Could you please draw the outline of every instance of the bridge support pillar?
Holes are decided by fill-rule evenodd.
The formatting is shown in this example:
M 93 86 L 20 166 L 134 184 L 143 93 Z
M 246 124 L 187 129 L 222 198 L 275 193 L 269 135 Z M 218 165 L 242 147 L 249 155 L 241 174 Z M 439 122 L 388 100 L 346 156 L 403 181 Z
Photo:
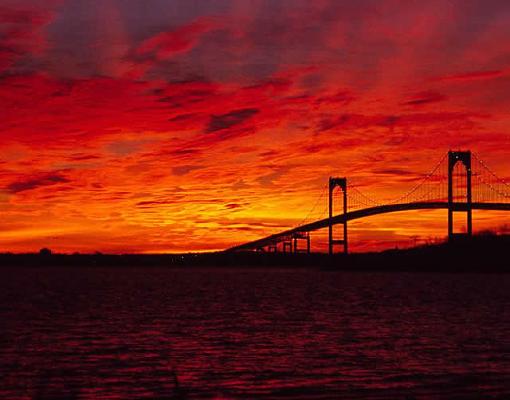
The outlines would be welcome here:
M 347 227 L 347 219 L 342 223 L 343 227 L 343 238 L 339 240 L 333 240 L 333 225 L 332 221 L 333 215 L 333 195 L 335 187 L 340 187 L 343 193 L 343 215 L 345 216 L 347 213 L 347 182 L 346 178 L 330 177 L 329 180 L 329 224 L 328 228 L 329 232 L 329 253 L 331 256 L 334 252 L 334 245 L 343 245 L 343 251 L 346 255 L 348 252 Z
M 293 253 L 293 245 L 292 238 L 290 237 L 285 237 L 282 242 L 283 248 L 282 246 L 283 253 Z
M 310 252 L 310 233 L 308 232 L 297 232 L 292 236 L 293 242 L 293 247 L 294 253 L 302 253 L 306 252 L 308 255 Z M 306 240 L 306 249 L 300 249 L 298 245 L 300 239 Z
M 448 240 L 451 241 L 459 237 L 472 236 L 472 190 L 471 179 L 472 175 L 471 164 L 471 151 L 449 151 L 448 154 Z M 466 173 L 466 202 L 461 202 L 455 200 L 453 190 L 453 174 L 455 166 L 460 162 L 465 167 Z M 466 233 L 455 233 L 453 224 L 454 214 L 459 212 L 466 213 L 467 231 Z

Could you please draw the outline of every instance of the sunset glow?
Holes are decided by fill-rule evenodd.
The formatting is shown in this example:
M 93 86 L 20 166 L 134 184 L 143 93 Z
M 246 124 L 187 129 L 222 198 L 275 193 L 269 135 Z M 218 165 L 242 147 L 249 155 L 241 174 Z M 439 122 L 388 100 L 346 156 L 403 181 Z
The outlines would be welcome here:
M 510 179 L 510 6 L 508 1 L 449 1 L 225 0 L 203 1 L 179 0 L 2 0 L 0 7 L 0 251 L 36 251 L 45 246 L 59 252 L 177 252 L 219 250 L 295 226 L 308 216 L 331 175 L 346 176 L 350 182 L 376 198 L 392 198 L 412 188 L 449 149 L 470 149 L 484 159 L 501 178 Z M 353 251 L 408 245 L 446 236 L 446 211 L 394 213 L 354 222 L 348 227 Z M 505 213 L 481 211 L 474 213 L 474 229 L 504 229 L 510 221 Z M 311 213 L 318 218 L 327 206 L 325 196 Z M 319 246 L 324 235 L 319 231 L 311 241 Z

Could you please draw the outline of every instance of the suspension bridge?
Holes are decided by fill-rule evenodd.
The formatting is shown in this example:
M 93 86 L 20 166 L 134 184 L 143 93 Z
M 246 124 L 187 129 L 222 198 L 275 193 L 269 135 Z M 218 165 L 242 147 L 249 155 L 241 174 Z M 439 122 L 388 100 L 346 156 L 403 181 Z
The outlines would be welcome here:
M 330 177 L 327 187 L 328 193 L 328 217 L 310 221 L 306 219 L 296 227 L 256 240 L 229 248 L 227 251 L 258 251 L 275 252 L 279 251 L 295 253 L 300 252 L 310 252 L 311 232 L 328 227 L 328 250 L 332 255 L 337 247 L 341 247 L 344 253 L 348 253 L 348 222 L 354 220 L 376 215 L 409 210 L 440 209 L 448 210 L 448 241 L 473 235 L 472 210 L 489 210 L 510 211 L 510 184 L 496 175 L 482 159 L 470 151 L 448 151 L 427 175 L 409 191 L 396 198 L 379 201 L 361 192 L 358 188 L 348 186 L 346 177 Z M 460 215 L 466 217 L 466 232 L 454 232 L 454 215 Z M 335 197 L 341 193 L 341 212 L 334 211 Z M 334 237 L 333 225 L 341 225 L 343 234 L 340 238 Z M 324 198 L 324 190 L 313 208 Z M 301 244 L 304 240 L 306 245 Z

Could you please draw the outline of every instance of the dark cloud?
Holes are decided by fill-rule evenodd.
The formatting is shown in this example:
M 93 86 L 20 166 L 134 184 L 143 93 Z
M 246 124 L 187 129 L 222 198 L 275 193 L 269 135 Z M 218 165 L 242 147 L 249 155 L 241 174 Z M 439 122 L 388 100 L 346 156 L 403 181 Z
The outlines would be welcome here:
M 350 92 L 346 91 L 340 91 L 332 95 L 318 97 L 315 101 L 315 104 L 339 104 L 346 105 L 354 101 L 355 97 Z
M 414 172 L 409 170 L 402 169 L 396 168 L 390 168 L 386 169 L 379 169 L 371 171 L 375 174 L 382 175 L 406 175 L 404 176 L 410 175 L 414 175 Z
M 23 57 L 39 53 L 45 45 L 45 40 L 41 33 L 41 28 L 51 20 L 51 14 L 45 11 L 27 8 L 10 7 L 0 6 L 0 72 L 13 67 L 16 63 L 20 63 Z
M 320 132 L 329 130 L 337 127 L 340 126 L 348 124 L 352 119 L 355 116 L 352 116 L 348 114 L 344 114 L 336 118 L 327 118 L 321 119 L 319 123 L 318 122 L 317 130 Z
M 289 166 L 286 166 L 282 167 L 277 167 L 273 168 L 274 171 L 268 174 L 259 177 L 255 180 L 262 186 L 266 187 L 270 187 L 275 186 L 274 181 L 276 181 L 285 175 L 292 168 Z
M 192 48 L 203 34 L 216 28 L 217 24 L 213 19 L 202 17 L 189 24 L 180 27 L 176 29 L 158 33 L 158 34 L 144 41 L 136 50 L 136 55 L 144 55 L 149 53 L 159 59 L 166 58 L 176 54 L 188 51 Z
M 242 204 L 234 203 L 230 203 L 225 205 L 225 208 L 230 209 L 232 210 L 241 208 L 242 206 Z
M 172 170 L 173 175 L 179 176 L 183 176 L 189 173 L 189 172 L 203 168 L 203 166 L 195 165 L 185 165 L 181 166 L 173 167 Z
M 69 160 L 74 161 L 83 161 L 96 160 L 100 158 L 100 156 L 92 154 L 85 154 L 79 153 L 81 154 L 74 154 L 69 157 Z
M 439 102 L 445 100 L 447 97 L 439 93 L 431 91 L 425 91 L 416 94 L 409 99 L 408 101 L 404 102 L 404 105 L 415 106 L 419 106 L 431 103 Z
M 169 122 L 186 122 L 192 119 L 196 114 L 191 113 L 187 113 L 185 114 L 181 114 L 169 119 Z
M 136 206 L 140 208 L 147 208 L 158 207 L 168 205 L 174 205 L 176 200 L 180 200 L 184 197 L 182 196 L 177 196 L 179 197 L 174 197 L 173 201 L 160 201 L 154 200 L 156 201 L 143 201 L 136 203 Z
M 448 75 L 437 77 L 432 80 L 436 81 L 455 82 L 460 82 L 478 80 L 484 80 L 498 78 L 508 73 L 508 71 L 504 70 L 491 70 L 487 71 L 477 71 L 465 73 L 456 74 Z
M 211 116 L 209 123 L 205 131 L 209 133 L 230 128 L 237 125 L 241 124 L 252 117 L 260 111 L 258 109 L 250 108 L 246 108 L 232 111 L 228 113 L 220 115 L 215 115 Z
M 59 174 L 48 174 L 43 176 L 34 177 L 24 180 L 20 180 L 12 183 L 7 186 L 7 191 L 11 193 L 17 193 L 21 192 L 35 189 L 40 187 L 47 186 L 55 185 L 61 183 L 66 183 L 70 181 L 67 178 Z
M 343 114 L 337 117 L 324 118 L 319 121 L 316 128 L 318 132 L 328 131 L 335 128 L 352 129 L 364 129 L 372 127 L 386 127 L 390 128 L 399 127 L 423 126 L 428 125 L 458 122 L 463 122 L 470 123 L 472 120 L 487 117 L 478 113 L 448 112 L 419 112 L 414 113 L 408 113 L 397 115 L 377 115 L 349 114 Z

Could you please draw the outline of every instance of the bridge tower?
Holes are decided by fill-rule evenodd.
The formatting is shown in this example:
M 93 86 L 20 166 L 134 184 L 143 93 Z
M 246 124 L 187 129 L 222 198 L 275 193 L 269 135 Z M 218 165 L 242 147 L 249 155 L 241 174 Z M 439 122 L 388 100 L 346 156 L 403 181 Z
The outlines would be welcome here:
M 347 182 L 346 178 L 330 177 L 329 180 L 329 244 L 329 254 L 332 255 L 334 250 L 334 245 L 343 245 L 343 251 L 346 255 L 348 252 L 347 229 L 347 219 L 342 223 L 343 227 L 343 239 L 337 240 L 333 240 L 333 226 L 332 222 L 333 212 L 333 195 L 335 187 L 340 187 L 343 193 L 343 214 L 346 215 L 347 211 Z
M 466 213 L 467 223 L 467 236 L 472 236 L 472 190 L 471 179 L 472 175 L 471 164 L 471 151 L 449 151 L 448 154 L 448 238 L 450 242 L 457 237 L 466 235 L 459 233 L 453 233 L 453 221 L 454 213 L 459 212 Z M 459 161 L 465 168 L 466 172 L 466 189 L 467 194 L 466 198 L 466 202 L 455 202 L 453 194 L 453 176 L 454 168 Z

